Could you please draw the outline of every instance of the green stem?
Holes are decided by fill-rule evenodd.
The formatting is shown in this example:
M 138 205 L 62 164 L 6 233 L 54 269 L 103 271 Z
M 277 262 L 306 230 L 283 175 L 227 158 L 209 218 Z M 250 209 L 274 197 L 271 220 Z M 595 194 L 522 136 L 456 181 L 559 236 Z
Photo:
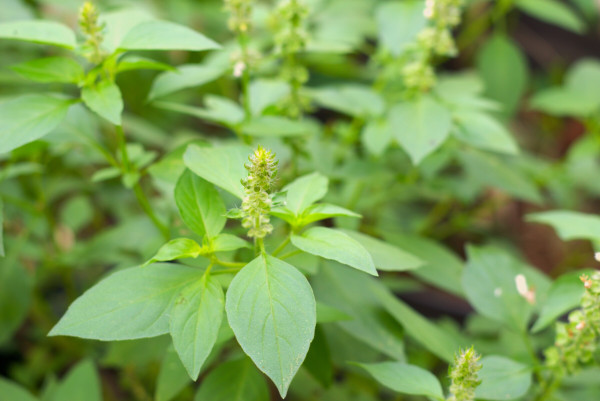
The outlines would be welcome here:
M 290 242 L 291 236 L 291 234 L 286 237 L 286 238 L 272 253 L 273 256 L 277 256 Z
M 234 274 L 240 271 L 241 269 L 241 267 L 237 268 L 223 269 L 213 271 L 212 273 L 213 275 L 228 274 Z
M 250 120 L 251 116 L 249 90 L 250 78 L 248 57 L 248 36 L 246 32 L 240 32 L 238 35 L 238 41 L 242 54 L 241 59 L 244 64 L 244 68 L 242 72 L 241 80 L 242 100 L 245 116 L 245 121 Z
M 125 135 L 123 129 L 121 125 L 115 126 L 117 135 L 118 147 L 121 153 L 122 163 L 122 168 L 125 173 L 130 172 L 130 166 L 128 154 L 126 146 L 126 140 Z
M 227 267 L 240 268 L 244 267 L 246 264 L 247 263 L 237 262 L 233 262 L 223 261 L 217 258 L 215 258 L 214 262 L 217 264 Z
M 527 333 L 523 331 L 521 334 L 524 343 L 530 356 L 535 364 L 536 368 L 541 366 L 541 362 L 536 354 L 533 346 L 529 337 Z M 539 369 L 535 369 L 535 374 L 537 379 L 542 386 L 546 386 L 546 381 L 541 373 Z
M 283 260 L 301 253 L 302 251 L 298 249 L 295 250 L 290 252 L 289 252 L 279 257 L 280 260 Z
M 549 399 L 549 398 L 560 385 L 561 381 L 559 377 L 558 377 L 554 374 L 552 374 L 551 379 L 548 383 L 543 385 L 543 390 L 540 394 L 540 395 L 535 398 L 535 401 L 545 401 Z

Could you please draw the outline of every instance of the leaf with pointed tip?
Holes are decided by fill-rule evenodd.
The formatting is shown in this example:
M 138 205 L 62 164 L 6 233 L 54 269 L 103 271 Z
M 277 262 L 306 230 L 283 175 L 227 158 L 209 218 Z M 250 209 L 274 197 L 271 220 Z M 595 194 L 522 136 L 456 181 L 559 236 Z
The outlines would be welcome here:
M 249 355 L 261 371 L 268 375 L 276 385 L 282 397 L 286 395 L 289 386 L 306 355 L 313 337 L 316 323 L 316 304 L 312 290 L 306 278 L 294 267 L 272 256 L 263 254 L 249 263 L 235 276 L 227 292 L 226 305 L 228 319 L 237 339 L 245 353 Z
M 307 207 L 302 214 L 299 220 L 298 225 L 302 226 L 307 225 L 313 222 L 334 217 L 346 217 L 359 218 L 363 217 L 359 214 L 339 206 L 326 203 L 318 203 Z
M 189 145 L 184 154 L 184 162 L 186 166 L 196 174 L 215 185 L 226 190 L 241 199 L 245 196 L 241 180 L 248 175 L 244 165 L 251 151 L 249 147 L 237 145 L 230 145 L 218 147 L 200 147 L 196 145 Z
M 196 87 L 212 81 L 224 74 L 225 68 L 213 65 L 205 65 L 192 64 L 188 65 L 179 66 L 176 70 L 163 73 L 158 76 L 154 81 L 148 97 L 149 101 L 160 97 L 164 96 L 186 88 Z
M 219 234 L 225 226 L 226 220 L 225 214 L 226 210 L 224 203 L 219 194 L 212 184 L 199 177 L 190 170 L 186 170 L 179 179 L 175 188 L 175 200 L 178 208 L 183 220 L 188 227 L 200 236 L 207 235 L 210 239 Z
M 291 240 L 292 244 L 301 250 L 324 258 L 334 260 L 370 274 L 376 276 L 378 275 L 372 258 L 368 251 L 357 241 L 353 239 L 343 232 L 338 230 L 324 227 L 313 227 L 304 232 L 302 235 L 292 235 Z
M 2 121 L 2 126 L 0 126 L 0 154 L 9 152 L 16 148 L 41 138 L 57 127 L 60 122 L 65 118 L 69 107 L 74 101 L 70 99 L 62 99 L 47 95 L 26 95 L 0 103 L 0 121 Z
M 222 233 L 215 237 L 212 242 L 212 248 L 214 252 L 223 252 L 236 250 L 242 248 L 251 248 L 251 245 L 246 241 L 236 236 L 229 234 Z
M 378 382 L 395 391 L 406 394 L 415 395 L 421 395 L 434 398 L 438 400 L 444 400 L 441 384 L 433 374 L 426 370 L 417 366 L 399 362 L 383 362 L 368 364 L 354 363 L 368 371 Z
M 155 401 L 169 401 L 176 397 L 185 387 L 191 383 L 191 380 L 186 371 L 175 349 L 171 345 L 168 349 L 162 361 L 156 382 Z
M 239 360 L 228 361 L 221 364 L 207 375 L 203 380 L 199 389 L 193 401 L 270 401 L 268 387 L 264 378 L 247 357 Z
M 391 129 L 397 141 L 408 154 L 413 164 L 417 165 L 427 156 L 441 146 L 448 136 L 451 128 L 451 112 L 435 100 L 435 99 L 428 95 L 423 95 L 418 98 L 411 101 L 398 104 L 391 109 L 388 118 Z
M 162 246 L 154 256 L 142 266 L 145 266 L 155 262 L 170 261 L 185 258 L 195 258 L 199 256 L 202 251 L 202 247 L 194 240 L 186 238 L 178 238 L 170 241 Z
M 135 26 L 128 32 L 120 43 L 119 48 L 125 50 L 180 50 L 199 51 L 217 49 L 221 46 L 205 36 L 185 26 L 166 21 L 154 20 L 143 22 Z
M 25 389 L 16 383 L 9 380 L 3 377 L 0 377 L 0 393 L 6 400 L 15 401 L 37 401 L 39 400 L 35 397 Z
M 23 21 L 9 22 L 0 23 L 0 39 L 4 39 L 17 40 L 45 44 L 54 45 L 71 49 L 75 48 L 76 44 L 75 34 L 71 29 L 64 25 L 53 21 L 35 20 L 27 20 Z
M 84 401 L 102 401 L 102 395 L 100 379 L 96 368 L 91 360 L 85 360 L 72 368 L 60 384 L 58 384 L 53 394 L 53 400 Z
M 477 399 L 488 400 L 510 400 L 519 398 L 526 394 L 532 383 L 532 368 L 508 358 L 501 356 L 490 355 L 481 359 L 481 363 L 482 367 L 478 374 L 481 384 L 475 389 L 475 395 Z
M 114 82 L 107 81 L 103 81 L 93 86 L 87 86 L 82 89 L 81 94 L 82 99 L 89 108 L 100 116 L 116 125 L 121 125 L 121 114 L 123 110 L 123 102 L 120 90 Z
M 80 64 L 70 58 L 62 57 L 48 57 L 25 62 L 11 66 L 11 69 L 20 75 L 28 79 L 38 82 L 49 82 L 72 83 L 77 84 L 84 78 L 84 71 Z
M 182 290 L 176 301 L 171 312 L 170 330 L 174 345 L 188 373 L 193 380 L 197 379 L 201 368 L 216 342 L 223 315 L 224 303 L 224 295 L 220 284 L 209 275 L 204 275 L 200 281 L 192 284 Z
M 112 274 L 88 290 L 71 304 L 65 314 L 50 332 L 49 336 L 64 335 L 108 341 L 133 339 L 158 336 L 169 332 L 169 315 L 174 299 L 184 287 L 201 278 L 203 271 L 176 264 L 155 264 L 147 268 L 132 267 Z
M 323 198 L 327 192 L 329 182 L 328 178 L 317 172 L 315 172 L 298 178 L 283 188 L 283 191 L 287 191 L 286 200 L 286 208 L 298 216 L 309 206 L 315 202 Z

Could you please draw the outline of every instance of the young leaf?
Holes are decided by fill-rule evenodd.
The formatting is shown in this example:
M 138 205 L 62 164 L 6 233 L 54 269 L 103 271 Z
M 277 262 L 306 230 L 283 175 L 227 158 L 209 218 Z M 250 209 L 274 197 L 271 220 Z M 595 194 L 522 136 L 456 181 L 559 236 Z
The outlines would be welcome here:
M 325 203 L 317 203 L 319 204 L 314 204 L 305 208 L 301 216 L 295 223 L 299 226 L 304 226 L 316 221 L 334 217 L 344 217 L 361 218 L 361 215 L 339 206 Z
M 374 265 L 373 260 L 367 250 L 357 241 L 353 239 L 343 232 L 334 229 L 323 227 L 312 227 L 301 235 L 292 235 L 291 240 L 292 244 L 303 251 L 342 263 L 375 276 L 378 275 Z
M 195 396 L 194 401 L 270 401 L 268 388 L 264 378 L 256 369 L 248 358 L 238 360 L 230 361 L 221 364 L 207 375 Z
M 508 130 L 500 123 L 486 113 L 476 112 L 468 111 L 470 112 L 458 112 L 455 116 L 459 126 L 453 133 L 458 139 L 479 148 L 499 152 L 510 154 L 514 154 L 518 153 L 518 146 Z
M 230 234 L 223 233 L 218 235 L 213 239 L 212 244 L 212 248 L 214 252 L 223 252 L 236 250 L 242 248 L 250 248 L 251 246 L 248 242 L 240 238 Z
M 103 81 L 95 85 L 84 87 L 81 92 L 82 99 L 89 108 L 100 116 L 116 125 L 121 125 L 121 114 L 123 110 L 123 102 L 120 90 L 114 82 L 107 81 Z
M 393 134 L 398 142 L 408 154 L 413 164 L 417 165 L 428 155 L 437 149 L 445 141 L 449 134 L 451 126 L 451 112 L 441 105 L 428 95 L 423 95 L 414 100 L 398 104 L 391 109 L 388 115 L 388 120 Z
M 69 107 L 74 101 L 70 99 L 62 99 L 47 95 L 25 95 L 20 97 L 0 103 L 0 121 L 4 122 L 0 128 L 0 154 L 9 152 L 14 149 L 38 139 L 44 136 L 54 129 L 65 117 Z
M 155 20 L 140 23 L 131 29 L 125 36 L 121 42 L 119 48 L 125 50 L 180 50 L 199 51 L 217 49 L 221 47 L 218 44 L 199 33 L 189 28 L 172 22 Z
M 19 385 L 3 377 L 0 377 L 0 393 L 6 400 L 15 401 L 40 401 L 25 389 Z
M 169 332 L 169 314 L 173 305 L 173 300 L 181 290 L 195 280 L 200 280 L 203 271 L 175 264 L 155 264 L 148 268 L 133 267 L 112 274 L 88 290 L 70 305 L 66 313 L 50 332 L 49 336 L 64 335 L 108 341 L 133 339 L 157 336 Z
M 59 400 L 88 401 L 103 401 L 100 380 L 96 368 L 91 360 L 84 360 L 69 371 L 67 375 L 56 388 L 53 394 L 53 400 Z
M 71 49 L 75 48 L 76 44 L 75 34 L 71 29 L 64 25 L 53 21 L 33 20 L 25 20 L 27 21 L 7 22 L 0 23 L 0 39 L 7 39 L 25 41 L 44 44 L 54 45 Z
M 476 388 L 475 393 L 477 399 L 490 400 L 510 400 L 519 398 L 526 394 L 531 384 L 531 369 L 527 366 L 502 356 L 488 356 L 481 359 L 482 368 L 478 373 L 481 384 Z
M 301 177 L 284 187 L 282 191 L 287 191 L 286 200 L 286 208 L 298 216 L 309 206 L 315 202 L 323 198 L 327 192 L 328 186 L 328 178 L 317 172 Z
M 516 6 L 526 13 L 534 17 L 577 33 L 581 33 L 584 31 L 585 25 L 583 21 L 568 6 L 557 0 L 517 0 L 515 3 Z
M 209 275 L 205 274 L 199 282 L 194 283 L 183 289 L 177 298 L 171 312 L 170 331 L 174 345 L 188 373 L 193 380 L 197 380 L 201 368 L 216 342 L 223 315 L 224 303 L 224 295 L 220 284 Z
M 534 333 L 538 332 L 552 324 L 561 315 L 578 306 L 585 291 L 583 284 L 579 278 L 581 274 L 591 274 L 593 270 L 585 270 L 564 274 L 555 280 L 548 291 L 546 299 L 543 305 L 538 318 L 531 330 Z
M 185 258 L 196 258 L 201 254 L 202 248 L 196 241 L 186 238 L 178 238 L 170 241 L 161 247 L 155 255 L 147 262 L 143 265 L 145 266 L 155 262 L 170 261 Z
M 277 387 L 281 396 L 285 397 L 290 384 L 306 355 L 314 335 L 316 320 L 316 304 L 312 290 L 306 278 L 294 267 L 269 255 L 262 254 L 244 267 L 234 278 L 227 292 L 226 307 L 229 322 L 242 348 L 252 359 L 261 371 L 271 378 Z
M 51 82 L 72 83 L 77 84 L 83 79 L 84 71 L 80 64 L 70 58 L 60 57 L 48 57 L 34 60 L 11 66 L 11 69 L 26 78 L 38 82 Z
M 503 114 L 506 116 L 512 115 L 516 109 L 523 93 L 525 91 L 528 78 L 528 72 L 526 60 L 518 46 L 509 38 L 500 34 L 494 36 L 484 45 L 479 53 L 477 61 L 477 67 L 485 84 L 485 94 L 490 98 L 497 101 L 504 106 Z
M 178 208 L 183 220 L 188 227 L 200 236 L 207 236 L 212 239 L 221 232 L 226 222 L 225 214 L 226 210 L 225 206 L 219 194 L 212 184 L 199 177 L 190 170 L 186 170 L 181 176 L 175 188 L 175 200 Z
M 196 87 L 212 81 L 223 75 L 226 69 L 212 65 L 203 65 L 192 64 L 180 66 L 174 71 L 168 71 L 158 76 L 153 82 L 152 87 L 148 96 L 148 100 L 152 100 L 175 92 L 185 88 Z
M 158 401 L 169 401 L 179 394 L 191 381 L 177 353 L 173 347 L 169 347 L 166 352 L 161 364 L 156 383 L 155 400 Z
M 243 165 L 251 151 L 247 146 L 233 145 L 210 148 L 208 147 L 200 147 L 196 145 L 189 145 L 184 154 L 184 162 L 186 166 L 196 174 L 215 185 L 226 190 L 241 199 L 245 196 L 241 182 L 242 178 L 247 177 L 247 172 Z
M 392 142 L 392 131 L 387 120 L 378 120 L 372 119 L 366 123 L 361 133 L 361 142 L 370 154 L 377 156 L 381 156 Z
M 404 394 L 417 395 L 421 395 L 434 398 L 438 400 L 443 400 L 444 398 L 441 385 L 437 378 L 430 372 L 420 367 L 399 362 L 384 362 L 368 364 L 354 363 L 354 364 L 363 368 L 369 372 L 378 382 L 393 390 Z
M 136 56 L 131 55 L 127 55 L 119 60 L 117 67 L 117 73 L 127 71 L 144 69 L 149 70 L 176 71 L 176 69 L 170 65 L 147 58 Z
M 383 241 L 377 239 L 367 235 L 350 230 L 341 230 L 346 234 L 357 241 L 367 249 L 373 259 L 374 264 L 379 270 L 390 271 L 403 271 L 416 269 L 425 263 L 415 256 Z

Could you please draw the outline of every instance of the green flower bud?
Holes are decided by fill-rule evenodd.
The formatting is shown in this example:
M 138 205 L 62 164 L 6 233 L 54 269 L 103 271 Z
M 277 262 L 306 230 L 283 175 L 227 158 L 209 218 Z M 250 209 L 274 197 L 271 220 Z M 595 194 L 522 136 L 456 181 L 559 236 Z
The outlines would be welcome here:
M 83 56 L 91 62 L 97 64 L 101 63 L 106 55 L 104 51 L 101 48 L 101 44 L 103 40 L 103 35 L 104 25 L 99 23 L 98 20 L 99 14 L 97 9 L 92 2 L 87 1 L 81 6 L 79 14 L 79 25 L 82 32 L 86 37 L 86 40 L 82 46 L 82 50 Z
M 255 152 L 249 158 L 249 162 L 245 166 L 249 176 L 241 181 L 244 186 L 245 192 L 241 207 L 243 216 L 242 226 L 248 229 L 248 236 L 255 238 L 263 238 L 273 230 L 269 215 L 271 208 L 272 202 L 270 193 L 274 185 L 274 181 L 277 173 L 277 166 L 278 162 L 275 158 L 275 154 L 259 146 Z
M 481 382 L 478 377 L 478 372 L 482 366 L 479 362 L 481 357 L 475 351 L 473 347 L 466 350 L 462 350 L 455 357 L 454 363 L 449 372 L 449 376 L 451 380 L 450 391 L 451 394 L 447 401 L 475 401 L 475 389 Z
M 229 29 L 235 33 L 247 33 L 251 28 L 252 0 L 224 0 L 225 8 L 230 14 L 228 25 Z

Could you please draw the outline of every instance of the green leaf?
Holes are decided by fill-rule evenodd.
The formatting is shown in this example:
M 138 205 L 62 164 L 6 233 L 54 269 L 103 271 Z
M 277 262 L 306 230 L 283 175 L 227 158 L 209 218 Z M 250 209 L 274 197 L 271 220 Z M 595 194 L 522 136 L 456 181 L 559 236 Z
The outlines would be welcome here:
M 382 114 L 385 108 L 384 102 L 380 95 L 368 86 L 362 85 L 345 85 L 343 86 L 318 88 L 309 90 L 308 94 L 314 102 L 323 107 L 353 116 L 359 117 L 376 116 Z
M 61 57 L 48 57 L 34 60 L 11 66 L 11 69 L 26 78 L 38 82 L 51 82 L 72 83 L 77 84 L 84 78 L 84 71 L 80 64 L 69 58 Z
M 313 222 L 334 217 L 344 217 L 361 218 L 361 215 L 339 206 L 325 203 L 318 203 L 307 207 L 296 222 L 297 226 L 304 226 Z
M 225 226 L 226 220 L 225 214 L 226 210 L 224 203 L 219 194 L 212 184 L 201 178 L 187 169 L 179 179 L 175 188 L 175 200 L 180 213 L 185 224 L 193 231 L 201 236 L 206 236 L 212 238 L 219 234 Z
M 253 80 L 249 86 L 249 97 L 250 107 L 252 115 L 257 116 L 261 115 L 266 108 L 277 103 L 286 97 L 290 92 L 290 88 L 288 83 L 282 80 L 264 79 L 259 79 Z
M 0 23 L 0 39 L 4 39 L 17 40 L 45 44 L 54 45 L 71 49 L 75 48 L 76 44 L 75 35 L 71 29 L 64 25 L 53 21 L 33 20 L 27 20 L 23 21 L 9 22 Z
M 193 283 L 184 288 L 176 300 L 171 313 L 170 330 L 174 346 L 192 380 L 197 380 L 201 368 L 216 342 L 223 315 L 224 303 L 224 295 L 220 284 L 209 275 L 205 274 L 199 282 Z
M 371 281 L 368 286 L 368 290 L 373 292 L 380 303 L 391 315 L 395 320 L 401 324 L 408 335 L 418 342 L 425 348 L 440 358 L 450 363 L 454 358 L 454 353 L 460 346 L 454 337 L 450 335 L 426 318 L 421 315 L 399 299 L 381 284 Z
M 385 233 L 384 237 L 387 241 L 404 250 L 409 252 L 424 261 L 424 265 L 417 269 L 410 272 L 424 281 L 459 296 L 463 296 L 462 285 L 460 280 L 463 270 L 463 264 L 462 260 L 449 250 L 438 243 L 429 239 L 421 237 L 409 235 L 392 233 Z
M 531 368 L 505 357 L 499 356 L 488 356 L 481 359 L 482 367 L 478 374 L 481 384 L 475 389 L 475 395 L 477 399 L 488 400 L 509 400 L 519 398 L 526 394 L 531 384 Z
M 383 241 L 355 231 L 349 230 L 341 230 L 346 234 L 360 243 L 370 254 L 377 269 L 387 271 L 403 271 L 416 269 L 422 266 L 424 262 L 415 256 Z
M 9 152 L 16 148 L 41 138 L 57 127 L 60 122 L 65 118 L 68 108 L 74 102 L 71 100 L 58 98 L 47 95 L 25 95 L 20 97 L 0 103 L 0 121 L 4 122 L 0 128 L 0 154 Z
M 192 64 L 179 66 L 175 71 L 168 71 L 161 74 L 154 80 L 148 96 L 149 101 L 173 93 L 186 88 L 201 86 L 218 78 L 225 72 L 224 68 L 213 65 L 203 65 Z
M 538 332 L 555 322 L 555 320 L 568 311 L 578 306 L 585 291 L 582 283 L 579 278 L 581 274 L 589 274 L 593 272 L 592 270 L 583 270 L 564 274 L 555 280 L 548 291 L 545 302 L 543 304 L 538 318 L 531 330 L 534 333 Z
M 372 119 L 366 123 L 361 133 L 361 141 L 369 153 L 378 156 L 382 155 L 392 142 L 392 131 L 387 120 L 376 120 Z
M 159 101 L 153 103 L 153 105 L 160 108 L 177 112 L 193 116 L 200 119 L 214 121 L 228 127 L 232 127 L 242 122 L 244 118 L 244 111 L 238 104 L 226 98 L 212 95 L 207 95 L 204 101 L 206 108 L 193 107 L 188 105 L 171 102 Z
M 102 47 L 106 49 L 110 53 L 114 53 L 119 47 L 119 45 L 125 36 L 136 26 L 140 24 L 154 19 L 154 17 L 146 11 L 142 9 L 132 8 L 127 8 L 114 11 L 101 13 L 98 20 L 100 24 L 104 24 L 103 37 Z
M 121 115 L 124 105 L 119 87 L 113 82 L 107 81 L 103 81 L 95 85 L 84 87 L 81 92 L 82 99 L 89 108 L 100 116 L 116 125 L 121 125 Z
M 339 310 L 342 314 L 329 312 L 322 317 L 326 321 L 337 321 L 336 325 L 341 328 L 352 337 L 397 360 L 405 360 L 402 328 L 382 307 L 380 302 L 375 293 L 371 291 L 365 291 L 365 283 L 377 283 L 375 280 L 354 269 L 349 269 L 337 263 L 328 262 L 320 270 L 318 274 L 311 279 L 318 299 L 317 307 L 318 313 L 323 314 L 321 304 L 324 303 Z
M 142 69 L 149 70 L 176 71 L 176 69 L 170 65 L 147 58 L 132 55 L 129 54 L 119 60 L 117 67 L 117 73 L 134 70 L 138 70 Z
M 199 389 L 193 401 L 270 401 L 269 392 L 267 384 L 261 374 L 256 369 L 248 358 L 238 360 L 230 361 L 221 364 L 207 375 L 203 380 Z
M 230 145 L 218 147 L 200 147 L 196 145 L 189 145 L 184 154 L 184 162 L 187 167 L 195 173 L 207 181 L 231 193 L 240 199 L 244 198 L 244 190 L 240 181 L 247 176 L 247 172 L 244 167 L 247 157 L 251 153 L 251 149 L 245 146 L 235 145 Z
M 0 198 L 0 257 L 4 257 L 5 255 L 4 241 L 3 237 L 4 227 L 3 229 L 4 221 L 4 212 L 3 201 L 1 197 Z
M 229 234 L 222 233 L 218 235 L 213 239 L 212 244 L 212 250 L 215 252 L 223 252 L 236 250 L 242 248 L 251 248 L 251 245 L 246 241 L 236 236 Z
M 504 106 L 504 115 L 509 116 L 513 114 L 517 108 L 519 102 L 526 88 L 528 77 L 528 72 L 526 60 L 521 51 L 513 41 L 507 37 L 501 34 L 496 34 L 484 45 L 479 53 L 477 61 L 477 67 L 482 78 L 485 84 L 485 95 L 490 98 L 496 101 Z
M 600 243 L 600 216 L 573 211 L 563 210 L 554 210 L 545 212 L 533 213 L 527 215 L 527 221 L 550 225 L 555 229 L 559 237 L 566 241 L 581 239 L 591 240 L 595 244 Z
M 422 1 L 409 0 L 400 2 L 390 2 L 380 3 L 374 12 L 378 27 L 379 42 L 395 56 L 399 56 L 406 50 L 407 46 L 413 43 L 417 38 L 418 33 L 426 26 L 426 20 L 423 14 L 424 5 Z
M 316 128 L 315 124 L 308 120 L 294 120 L 280 116 L 269 115 L 255 117 L 241 125 L 241 129 L 244 134 L 256 137 L 289 137 L 309 135 L 315 132 Z
M 133 339 L 157 336 L 169 332 L 169 316 L 174 300 L 184 287 L 201 278 L 202 271 L 175 264 L 155 264 L 147 268 L 133 267 L 110 275 L 88 290 L 70 305 L 66 313 L 50 332 L 49 336 L 64 335 L 108 341 Z
M 21 386 L 3 377 L 0 377 L 0 393 L 6 400 L 15 401 L 40 401 Z
M 292 244 L 301 250 L 324 258 L 334 260 L 370 274 L 376 276 L 378 275 L 373 260 L 368 252 L 360 243 L 341 231 L 324 227 L 313 227 L 304 232 L 302 235 L 292 235 L 291 240 Z
M 558 87 L 545 89 L 535 94 L 530 101 L 531 108 L 542 111 L 549 114 L 557 116 L 565 116 L 586 117 L 594 113 L 600 106 L 600 100 L 595 97 L 587 96 L 575 90 L 565 87 Z
M 583 33 L 586 24 L 573 12 L 571 8 L 557 0 L 516 0 L 516 6 L 524 12 L 534 17 L 577 33 Z
M 103 401 L 100 380 L 97 370 L 91 360 L 84 360 L 71 369 L 67 375 L 63 380 L 56 388 L 52 396 L 54 400 L 85 401 Z
M 328 178 L 317 172 L 315 172 L 296 179 L 291 183 L 285 186 L 281 191 L 287 191 L 286 200 L 286 207 L 297 216 L 301 215 L 305 210 L 308 207 L 325 196 L 327 192 L 329 182 Z
M 451 126 L 451 114 L 447 109 L 438 103 L 430 95 L 423 95 L 415 100 L 398 104 L 391 109 L 388 115 L 389 123 L 393 134 L 398 142 L 408 154 L 413 164 L 417 165 L 428 155 L 437 149 L 445 141 L 449 134 Z
M 367 371 L 380 383 L 393 390 L 404 394 L 417 395 L 421 395 L 434 398 L 440 400 L 444 399 L 441 385 L 437 378 L 430 372 L 417 366 L 399 362 L 384 362 L 370 364 L 352 363 L 363 368 Z
M 483 149 L 510 154 L 514 154 L 518 153 L 518 146 L 508 130 L 503 125 L 487 114 L 479 112 L 459 112 L 454 116 L 460 127 L 452 132 L 458 139 L 477 147 Z
M 532 282 L 520 261 L 515 260 L 505 252 L 495 248 L 476 248 L 471 246 L 467 248 L 468 262 L 462 277 L 463 288 L 468 300 L 479 313 L 489 318 L 503 323 L 520 332 L 524 331 L 532 313 L 532 307 L 523 296 L 518 293 L 515 280 L 517 275 L 524 274 L 530 286 Z
M 135 26 L 128 32 L 120 43 L 119 48 L 125 50 L 180 50 L 199 51 L 217 49 L 221 47 L 218 44 L 201 34 L 189 28 L 172 22 L 155 20 L 143 22 Z
M 316 320 L 316 304 L 310 285 L 304 276 L 294 267 L 269 255 L 263 254 L 248 264 L 235 276 L 227 292 L 226 307 L 229 322 L 244 352 L 249 355 L 261 371 L 271 378 L 284 399 L 290 384 L 306 355 L 314 335 Z
M 510 163 L 510 159 L 500 157 L 492 154 L 481 152 L 474 149 L 461 151 L 458 155 L 470 179 L 482 187 L 496 187 L 516 197 L 530 202 L 539 204 L 543 202 L 543 198 L 533 180 L 525 172 L 517 170 L 514 164 Z
M 196 241 L 186 238 L 177 238 L 170 241 L 161 247 L 155 255 L 147 262 L 142 266 L 145 266 L 155 262 L 170 261 L 185 258 L 196 258 L 201 254 L 202 248 Z
M 170 401 L 180 393 L 191 381 L 177 353 L 173 347 L 169 347 L 162 361 L 156 382 L 155 401 Z

